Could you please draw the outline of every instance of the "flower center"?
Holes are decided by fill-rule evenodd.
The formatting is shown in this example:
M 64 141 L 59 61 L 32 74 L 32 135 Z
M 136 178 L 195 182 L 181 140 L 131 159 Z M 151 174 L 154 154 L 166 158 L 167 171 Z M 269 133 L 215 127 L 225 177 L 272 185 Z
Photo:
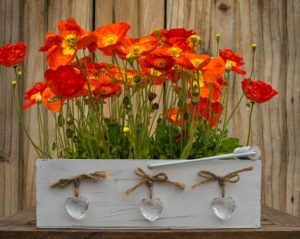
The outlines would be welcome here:
M 226 63 L 229 63 L 230 65 L 235 67 L 236 65 L 237 67 L 237 63 L 234 61 L 227 60 Z
M 130 54 L 134 57 L 140 56 L 141 52 L 143 51 L 142 47 L 136 46 L 132 46 L 130 49 L 130 53 L 128 54 Z
M 69 36 L 68 34 L 64 40 L 63 39 L 62 46 L 63 50 L 63 54 L 67 55 L 70 54 L 68 55 L 73 55 L 75 51 L 76 47 L 77 39 L 73 34 L 69 34 Z
M 182 52 L 182 49 L 175 47 L 173 47 L 168 50 L 168 51 L 171 56 L 175 57 L 179 57 L 181 52 Z
M 111 45 L 115 44 L 117 43 L 117 39 L 118 39 L 116 35 L 109 35 L 103 38 L 103 44 L 105 47 Z
M 155 59 L 154 65 L 158 67 L 158 68 L 162 68 L 166 66 L 167 63 L 165 59 L 157 59 L 156 61 Z
M 192 59 L 190 60 L 194 67 L 197 68 L 204 60 L 196 58 L 197 59 Z

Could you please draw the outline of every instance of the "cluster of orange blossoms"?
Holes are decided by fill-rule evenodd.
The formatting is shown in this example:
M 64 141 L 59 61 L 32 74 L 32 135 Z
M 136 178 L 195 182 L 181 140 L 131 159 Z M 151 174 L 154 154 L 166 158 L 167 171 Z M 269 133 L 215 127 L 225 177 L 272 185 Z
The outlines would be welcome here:
M 247 73 L 238 67 L 243 66 L 242 58 L 230 50 L 219 50 L 219 57 L 212 57 L 203 54 L 199 56 L 194 49 L 199 43 L 200 39 L 194 31 L 182 29 L 158 30 L 147 36 L 136 38 L 131 38 L 127 35 L 130 25 L 126 23 L 120 23 L 103 26 L 92 32 L 84 31 L 72 17 L 66 21 L 60 20 L 57 24 L 59 34 L 49 32 L 46 36 L 46 43 L 38 50 L 46 53 L 46 62 L 50 68 L 44 74 L 46 82 L 39 82 L 26 92 L 24 99 L 29 101 L 21 108 L 25 109 L 36 103 L 37 98 L 52 112 L 59 112 L 62 103 L 67 99 L 73 99 L 77 97 L 88 96 L 91 92 L 95 102 L 122 93 L 122 85 L 144 87 L 144 82 L 135 80 L 142 73 L 147 83 L 161 85 L 166 81 L 170 81 L 174 85 L 174 90 L 178 93 L 182 90 L 178 83 L 185 73 L 189 74 L 187 96 L 191 98 L 193 92 L 198 93 L 200 99 L 192 105 L 184 105 L 185 109 L 192 113 L 192 119 L 201 118 L 209 123 L 209 127 L 213 127 L 222 111 L 223 107 L 219 102 L 222 87 L 226 85 L 226 81 L 222 77 L 228 64 L 231 70 L 243 76 Z M 266 101 L 278 93 L 271 86 L 259 81 L 249 81 L 244 79 L 242 86 L 247 98 L 254 102 L 261 103 Z M 87 49 L 91 53 L 95 53 L 97 49 L 107 56 L 116 55 L 123 60 L 138 61 L 138 68 L 134 70 L 119 68 L 112 64 L 100 63 L 95 63 L 91 55 L 81 59 L 76 58 L 79 49 Z M 26 47 L 22 42 L 14 46 L 6 45 L 0 48 L 0 64 L 10 67 L 19 64 L 25 56 Z M 183 112 L 178 113 L 179 109 L 173 108 L 165 111 L 165 117 L 171 122 L 180 125 Z M 61 101 L 52 102 L 48 100 L 56 95 Z M 215 117 L 210 117 L 212 112 Z

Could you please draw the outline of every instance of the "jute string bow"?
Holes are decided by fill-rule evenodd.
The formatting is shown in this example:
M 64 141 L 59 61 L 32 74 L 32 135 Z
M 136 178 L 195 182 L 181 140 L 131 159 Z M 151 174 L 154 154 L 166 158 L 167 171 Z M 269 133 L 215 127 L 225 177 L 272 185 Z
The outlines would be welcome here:
M 68 178 L 64 178 L 58 179 L 60 180 L 56 182 L 51 184 L 50 185 L 51 188 L 57 187 L 61 187 L 62 188 L 67 186 L 73 182 L 74 183 L 75 195 L 77 199 L 79 195 L 79 190 L 80 180 L 88 180 L 99 181 L 100 177 L 101 178 L 105 179 L 107 177 L 106 172 L 105 170 L 101 171 L 97 171 L 93 173 L 79 175 Z
M 125 192 L 126 194 L 127 195 L 131 193 L 133 191 L 138 187 L 145 183 L 148 187 L 149 191 L 149 196 L 151 200 L 153 196 L 153 183 L 156 182 L 166 182 L 174 185 L 183 190 L 185 189 L 185 185 L 174 181 L 169 180 L 167 174 L 163 172 L 157 174 L 153 176 L 152 176 L 148 174 L 142 169 L 138 167 L 134 170 L 137 175 L 143 178 L 141 181 L 134 186 L 130 188 Z
M 206 178 L 206 179 L 195 184 L 191 186 L 192 188 L 193 189 L 198 186 L 205 183 L 212 181 L 218 181 L 219 186 L 221 187 L 222 193 L 222 198 L 226 197 L 225 196 L 225 183 L 227 182 L 231 183 L 235 183 L 239 181 L 240 177 L 238 173 L 242 172 L 249 171 L 253 170 L 253 167 L 247 167 L 249 168 L 245 168 L 231 172 L 224 176 L 219 176 L 209 171 L 199 171 L 198 174 L 201 177 Z

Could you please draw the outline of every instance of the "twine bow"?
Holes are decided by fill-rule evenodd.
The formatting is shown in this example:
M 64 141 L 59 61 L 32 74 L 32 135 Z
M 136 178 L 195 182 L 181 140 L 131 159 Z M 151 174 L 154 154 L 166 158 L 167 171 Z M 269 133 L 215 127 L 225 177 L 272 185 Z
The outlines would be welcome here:
M 245 168 L 231 172 L 224 176 L 220 176 L 216 175 L 210 171 L 199 171 L 198 174 L 201 177 L 206 178 L 206 179 L 195 184 L 191 186 L 192 188 L 193 189 L 198 186 L 205 183 L 212 181 L 218 181 L 219 186 L 221 187 L 222 193 L 222 198 L 226 197 L 225 196 L 225 183 L 227 182 L 231 183 L 235 183 L 239 181 L 240 177 L 241 176 L 237 173 L 248 171 L 254 170 L 253 169 L 253 167 L 247 167 L 249 168 Z
M 69 178 L 62 178 L 57 181 L 58 182 L 52 183 L 51 182 L 50 187 L 53 188 L 57 186 L 62 188 L 67 186 L 73 182 L 74 184 L 75 193 L 76 199 L 79 195 L 79 190 L 80 180 L 88 180 L 99 181 L 100 177 L 101 178 L 105 179 L 107 177 L 106 172 L 105 170 L 101 171 L 97 171 L 93 173 L 77 175 Z
M 167 174 L 163 172 L 157 174 L 153 176 L 152 176 L 148 174 L 142 169 L 138 167 L 134 170 L 137 175 L 143 178 L 141 181 L 134 186 L 128 189 L 125 193 L 128 195 L 138 187 L 145 183 L 148 186 L 149 190 L 149 198 L 152 199 L 153 195 L 153 183 L 156 182 L 166 182 L 174 185 L 183 190 L 185 189 L 185 185 L 174 181 L 169 180 Z

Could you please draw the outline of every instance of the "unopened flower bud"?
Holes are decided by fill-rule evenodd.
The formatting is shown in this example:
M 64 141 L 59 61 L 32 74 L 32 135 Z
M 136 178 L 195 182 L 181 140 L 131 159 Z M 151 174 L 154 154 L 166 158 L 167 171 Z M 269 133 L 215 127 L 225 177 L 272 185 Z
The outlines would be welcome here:
M 129 128 L 128 127 L 124 127 L 123 130 L 124 134 L 125 133 L 129 132 Z
M 16 81 L 12 81 L 11 84 L 14 89 L 16 86 Z
M 248 102 L 246 104 L 246 109 L 249 110 L 250 110 L 251 104 L 252 103 Z
M 225 70 L 226 72 L 230 72 L 232 68 L 232 65 L 230 63 L 226 63 L 225 66 Z
M 133 64 L 134 59 L 132 54 L 128 54 L 126 57 L 127 60 L 132 66 Z
M 35 100 L 37 104 L 41 104 L 42 102 L 41 95 L 40 94 L 36 96 L 35 99 Z
M 137 75 L 133 77 L 134 82 L 136 83 L 140 82 L 141 79 L 139 75 L 138 77 Z
M 159 104 L 158 103 L 154 103 L 152 106 L 152 109 L 155 110 L 159 109 Z
M 23 69 L 20 65 L 19 67 L 18 65 L 17 70 L 18 75 L 21 75 L 23 73 Z
M 252 49 L 255 53 L 257 47 L 256 44 L 252 44 Z
M 221 34 L 216 34 L 216 40 L 219 41 L 221 36 L 219 35 Z
M 149 101 L 152 101 L 156 98 L 157 94 L 153 92 L 149 92 L 148 97 Z

